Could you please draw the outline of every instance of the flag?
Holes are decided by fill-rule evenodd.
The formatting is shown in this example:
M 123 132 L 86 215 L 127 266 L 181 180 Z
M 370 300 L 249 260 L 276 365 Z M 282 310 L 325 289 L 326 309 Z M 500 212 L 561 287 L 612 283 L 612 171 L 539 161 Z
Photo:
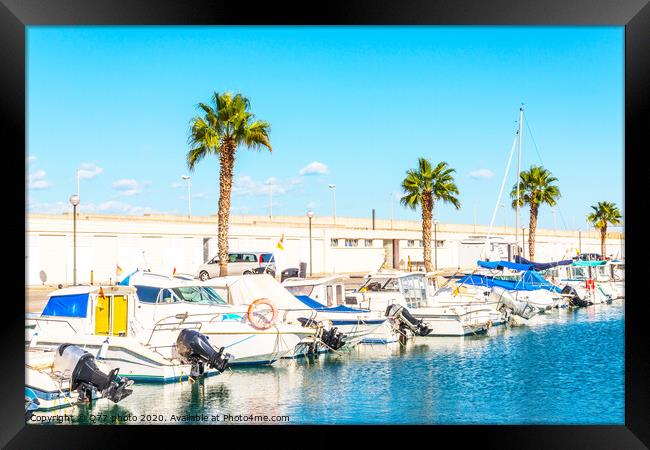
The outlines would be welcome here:
M 276 246 L 276 248 L 281 249 L 279 250 L 284 250 L 283 242 L 284 240 L 284 234 L 282 234 L 282 236 L 278 242 Z
M 175 268 L 174 266 L 172 275 L 175 275 L 176 271 L 176 266 Z
M 121 267 L 120 268 L 119 264 L 116 264 L 116 276 L 120 276 L 121 275 L 123 271 Z

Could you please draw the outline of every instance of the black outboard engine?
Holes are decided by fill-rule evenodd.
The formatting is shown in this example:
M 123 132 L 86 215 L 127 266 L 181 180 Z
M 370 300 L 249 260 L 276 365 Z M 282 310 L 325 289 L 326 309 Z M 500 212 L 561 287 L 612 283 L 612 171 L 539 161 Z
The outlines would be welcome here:
M 593 303 L 589 301 L 581 299 L 577 291 L 571 286 L 567 284 L 562 290 L 560 294 L 566 294 L 571 295 L 570 300 L 571 305 L 580 307 L 584 307 L 592 305 Z
M 337 331 L 337 327 L 332 327 L 328 330 L 323 327 L 320 327 L 315 336 L 322 341 L 326 345 L 333 350 L 337 350 L 344 346 L 346 342 L 346 337 L 344 333 Z
M 208 337 L 198 331 L 189 329 L 183 329 L 177 338 L 176 347 L 177 352 L 182 362 L 186 364 L 191 364 L 191 369 L 190 376 L 195 379 L 204 374 L 206 364 L 210 367 L 222 372 L 228 367 L 228 360 L 233 357 L 229 353 L 224 354 L 224 347 L 221 347 L 218 351 L 213 348 L 208 341 Z
M 62 373 L 68 372 L 72 375 L 70 389 L 79 391 L 79 401 L 91 400 L 93 390 L 99 391 L 105 397 L 116 403 L 131 394 L 133 390 L 128 388 L 133 384 L 132 380 L 118 377 L 119 368 L 115 368 L 106 374 L 97 367 L 94 356 L 90 353 L 72 344 L 61 344 L 56 351 L 53 364 L 53 370 Z
M 416 319 L 404 306 L 393 304 L 387 307 L 385 315 L 390 318 L 394 318 L 399 324 L 400 331 L 404 333 L 408 330 L 417 336 L 426 336 L 432 332 L 432 329 L 422 320 Z

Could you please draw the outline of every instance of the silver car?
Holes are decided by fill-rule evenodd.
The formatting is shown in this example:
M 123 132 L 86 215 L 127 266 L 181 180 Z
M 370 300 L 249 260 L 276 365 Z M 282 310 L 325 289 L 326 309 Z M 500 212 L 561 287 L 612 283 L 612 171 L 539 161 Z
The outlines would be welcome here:
M 267 272 L 274 276 L 276 270 L 273 253 L 265 252 L 233 252 L 229 253 L 228 272 L 229 275 L 237 275 Z M 207 262 L 201 265 L 198 270 L 198 277 L 203 281 L 219 276 L 219 258 L 216 256 Z

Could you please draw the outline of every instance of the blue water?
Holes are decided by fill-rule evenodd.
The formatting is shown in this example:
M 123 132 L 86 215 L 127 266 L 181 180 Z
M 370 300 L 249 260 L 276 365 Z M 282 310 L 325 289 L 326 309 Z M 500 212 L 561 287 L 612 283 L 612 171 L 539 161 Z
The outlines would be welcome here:
M 624 424 L 624 306 L 620 304 L 600 305 L 573 311 L 554 311 L 539 317 L 533 326 L 517 328 L 494 327 L 487 336 L 459 338 L 420 338 L 406 347 L 362 346 L 345 355 L 321 355 L 319 359 L 283 360 L 270 367 L 238 369 L 195 383 L 176 383 L 169 385 L 136 385 L 134 394 L 118 404 L 98 403 L 92 407 L 75 407 L 75 423 L 177 423 L 171 416 L 204 414 L 210 417 L 208 423 L 218 414 L 217 423 L 248 423 L 261 421 L 260 416 L 289 416 L 288 423 L 303 424 Z M 180 421 L 186 423 L 202 423 L 195 417 Z M 242 417 L 224 422 L 223 414 Z

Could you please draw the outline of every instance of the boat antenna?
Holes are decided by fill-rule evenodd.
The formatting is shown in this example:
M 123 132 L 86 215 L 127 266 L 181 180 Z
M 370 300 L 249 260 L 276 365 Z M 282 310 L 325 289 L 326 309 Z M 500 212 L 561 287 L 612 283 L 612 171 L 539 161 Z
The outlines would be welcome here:
M 519 125 L 518 136 L 519 140 L 518 157 L 517 171 L 516 186 L 516 215 L 515 219 L 514 240 L 515 245 L 517 245 L 517 235 L 519 227 L 519 218 L 520 186 L 521 161 L 522 151 L 522 126 L 523 118 L 524 104 L 522 103 L 519 110 Z M 524 250 L 522 247 L 522 254 Z

